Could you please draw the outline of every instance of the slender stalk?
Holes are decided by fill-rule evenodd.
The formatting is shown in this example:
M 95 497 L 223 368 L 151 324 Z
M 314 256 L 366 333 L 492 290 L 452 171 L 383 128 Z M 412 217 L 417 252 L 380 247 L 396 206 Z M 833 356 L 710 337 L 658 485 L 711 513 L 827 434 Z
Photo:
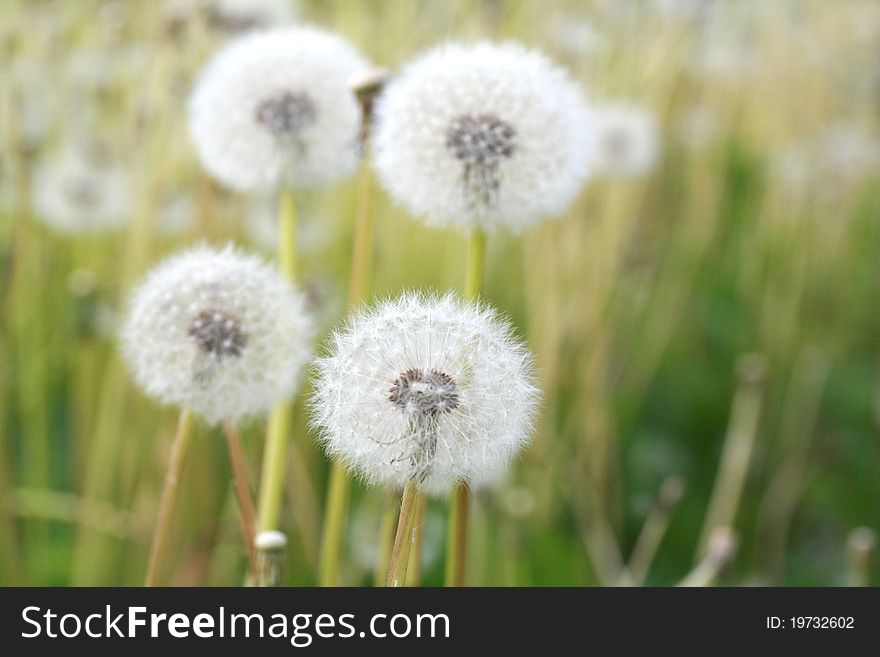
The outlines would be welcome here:
M 350 485 L 349 478 L 342 464 L 334 459 L 330 471 L 319 558 L 319 585 L 324 586 L 333 586 L 339 584 L 339 566 Z M 348 296 L 348 306 L 350 310 L 357 306 L 367 293 L 372 255 L 373 231 L 373 218 L 371 208 L 372 176 L 371 168 L 365 164 L 361 170 L 355 219 L 355 228 Z
M 464 585 L 467 549 L 467 530 L 469 499 L 469 489 L 465 483 L 458 483 L 452 492 L 450 503 L 450 512 L 447 541 L 445 585 L 451 587 L 459 587 Z M 468 244 L 464 294 L 467 300 L 477 300 L 481 294 L 486 248 L 486 236 L 481 230 L 474 230 L 470 236 Z
M 464 585 L 466 567 L 467 531 L 469 504 L 469 489 L 467 484 L 460 483 L 453 489 L 450 506 L 449 531 L 447 537 L 445 579 L 445 587 L 460 587 Z
M 408 573 L 406 582 L 406 586 L 416 587 L 421 585 L 422 567 L 422 560 L 424 540 L 424 529 L 425 497 L 423 493 L 419 492 L 416 499 L 413 524 L 412 529 L 412 544 L 409 557 Z
M 393 547 L 397 516 L 395 512 L 400 495 L 394 488 L 388 491 L 380 525 L 379 532 L 378 551 L 374 579 L 374 586 L 380 587 L 385 585 Z
M 742 495 L 757 434 L 763 395 L 763 386 L 766 366 L 762 357 L 756 354 L 744 357 L 740 365 L 740 382 L 733 401 L 727 434 L 721 456 L 719 468 L 700 537 L 696 557 L 697 561 L 704 555 L 713 532 L 719 528 L 733 526 Z
M 408 562 L 408 551 L 412 541 L 411 532 L 416 498 L 418 494 L 417 485 L 411 479 L 405 486 L 402 496 L 397 528 L 385 587 L 399 587 L 405 584 Z
M 176 503 L 179 482 L 182 475 L 192 434 L 194 422 L 194 416 L 191 410 L 184 408 L 181 412 L 165 478 L 156 525 L 153 536 L 145 582 L 145 586 L 151 587 L 157 586 L 159 578 L 159 571 L 166 553 L 172 526 L 173 514 Z
M 323 522 L 323 530 L 319 555 L 319 586 L 336 586 L 339 582 L 339 566 L 350 485 L 347 473 L 342 465 L 337 459 L 332 462 L 329 476 L 327 498 Z
M 278 528 L 286 468 L 287 440 L 292 412 L 291 403 L 287 401 L 281 401 L 275 407 L 269 421 L 262 465 L 257 516 L 258 531 L 274 530 Z M 289 280 L 293 281 L 296 273 L 296 224 L 297 220 L 295 199 L 292 190 L 284 186 L 280 191 L 279 206 L 279 265 L 282 271 Z
M 257 556 L 255 546 L 255 516 L 245 458 L 240 433 L 235 422 L 230 420 L 224 423 L 224 429 L 233 477 L 233 482 L 238 504 L 240 526 L 248 557 L 250 573 L 257 574 Z
M 288 187 L 283 187 L 280 192 L 279 205 L 279 266 L 289 280 L 295 280 L 297 269 L 297 211 L 295 198 L 292 190 Z
M 656 503 L 649 513 L 643 525 L 631 554 L 627 569 L 629 578 L 621 578 L 621 584 L 630 584 L 638 587 L 644 582 L 659 547 L 670 523 L 674 511 L 684 494 L 684 482 L 680 477 L 670 476 L 665 479 L 661 486 Z
M 278 528 L 282 497 L 287 452 L 286 435 L 291 420 L 291 407 L 289 402 L 281 402 L 275 408 L 269 421 L 262 467 L 257 516 L 257 525 L 258 531 L 266 531 Z
M 472 300 L 477 298 L 481 295 L 486 249 L 486 234 L 478 229 L 473 231 L 469 239 L 468 245 L 465 282 L 465 299 Z

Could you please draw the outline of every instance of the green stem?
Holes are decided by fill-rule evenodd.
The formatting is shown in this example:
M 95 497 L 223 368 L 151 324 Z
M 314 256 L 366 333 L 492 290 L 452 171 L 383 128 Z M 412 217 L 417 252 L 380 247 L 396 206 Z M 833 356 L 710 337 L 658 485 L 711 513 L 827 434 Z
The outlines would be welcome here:
M 346 470 L 338 461 L 334 459 L 330 471 L 319 558 L 319 585 L 324 586 L 334 586 L 339 584 L 339 566 L 350 485 Z M 358 305 L 367 293 L 372 256 L 373 230 L 373 219 L 371 208 L 372 175 L 370 166 L 364 165 L 361 171 L 355 218 L 354 238 L 349 286 L 348 303 L 349 311 Z
M 467 530 L 469 499 L 469 490 L 466 483 L 458 483 L 453 490 L 451 496 L 447 540 L 445 585 L 449 587 L 459 587 L 464 585 L 467 550 Z M 477 300 L 481 294 L 486 251 L 486 234 L 482 231 L 476 228 L 470 235 L 468 245 L 464 295 L 467 300 Z
M 157 586 L 161 567 L 167 549 L 172 527 L 173 514 L 176 503 L 179 484 L 183 471 L 190 443 L 194 421 L 194 414 L 188 409 L 182 409 L 180 416 L 177 430 L 174 440 L 164 483 L 157 520 L 152 542 L 145 585 L 151 587 Z
M 257 532 L 278 529 L 286 464 L 286 457 L 287 447 L 286 436 L 291 417 L 291 407 L 289 402 L 283 401 L 276 406 L 269 421 L 261 475 L 261 485 L 258 503 L 257 522 Z
M 416 498 L 418 494 L 418 488 L 414 481 L 410 480 L 405 486 L 402 496 L 397 528 L 385 587 L 400 587 L 405 584 L 408 561 L 408 554 L 411 541 L 411 532 Z
M 292 414 L 291 403 L 287 401 L 280 401 L 276 406 L 269 420 L 266 444 L 264 451 L 257 514 L 257 531 L 263 531 L 278 529 L 286 468 L 287 438 Z M 288 280 L 294 281 L 296 272 L 296 224 L 297 220 L 295 199 L 292 190 L 284 186 L 280 191 L 279 206 L 279 266 Z
M 417 587 L 421 585 L 422 571 L 422 561 L 424 538 L 425 495 L 419 491 L 415 504 L 415 509 L 412 530 L 412 544 L 410 552 L 406 586 Z
M 467 265 L 465 283 L 465 298 L 469 300 L 477 299 L 481 295 L 486 249 L 486 236 L 484 232 L 476 228 L 472 233 L 469 239 L 467 255 Z
M 297 263 L 297 211 L 295 198 L 291 188 L 283 187 L 280 192 L 279 205 L 279 266 L 288 279 L 292 281 L 296 279 Z
M 445 586 L 450 587 L 460 587 L 464 585 L 466 565 L 467 547 L 467 531 L 469 504 L 469 489 L 466 483 L 460 483 L 453 489 L 450 505 L 449 532 L 447 536 Z
M 397 515 L 395 511 L 400 495 L 396 490 L 392 489 L 387 493 L 379 531 L 378 551 L 374 579 L 374 586 L 380 587 L 385 585 L 393 547 Z
M 350 486 L 348 476 L 344 467 L 338 460 L 334 460 L 331 465 L 328 487 L 327 500 L 324 517 L 324 529 L 321 542 L 319 557 L 319 586 L 335 586 L 339 584 L 339 564 L 342 547 L 343 531 L 347 509 L 347 503 Z

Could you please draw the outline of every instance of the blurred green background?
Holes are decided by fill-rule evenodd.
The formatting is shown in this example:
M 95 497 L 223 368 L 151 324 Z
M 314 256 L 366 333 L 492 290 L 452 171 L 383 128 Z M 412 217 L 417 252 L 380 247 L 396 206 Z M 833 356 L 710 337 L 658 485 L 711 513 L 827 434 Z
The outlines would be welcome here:
M 82 2 L 0 0 L 0 545 L 0 585 L 141 584 L 176 412 L 158 407 L 132 386 L 115 347 L 116 317 L 134 280 L 165 254 L 201 240 L 240 242 L 273 257 L 271 201 L 228 194 L 202 174 L 186 132 L 186 97 L 203 63 L 220 44 L 246 29 L 306 21 L 341 32 L 376 63 L 393 69 L 426 47 L 451 39 L 516 39 L 546 52 L 570 70 L 596 104 L 621 99 L 644 106 L 657 118 L 663 149 L 654 169 L 645 175 L 595 177 L 569 212 L 518 237 L 501 234 L 490 238 L 485 297 L 510 315 L 537 355 L 545 401 L 535 440 L 499 489 L 475 492 L 468 578 L 470 584 L 513 585 L 675 584 L 680 583 L 823 585 L 880 583 L 870 556 L 880 513 L 880 4 L 871 0 L 660 0 L 244 1 L 195 0 Z M 182 486 L 172 584 L 240 584 L 245 568 L 222 434 L 200 425 Z M 465 252 L 462 235 L 425 228 L 392 206 L 377 188 L 373 294 L 382 295 L 413 287 L 460 288 Z M 344 315 L 356 187 L 355 179 L 299 196 L 304 283 L 326 333 Z M 61 234 L 40 217 L 41 171 L 72 144 L 87 149 L 94 164 L 120 170 L 127 221 L 118 230 Z M 289 584 L 313 584 L 328 463 L 309 437 L 301 395 L 296 410 L 283 526 L 290 536 Z M 387 493 L 356 485 L 348 520 L 343 583 L 370 585 Z M 446 504 L 432 499 L 426 512 L 425 584 L 442 583 Z M 257 473 L 265 427 L 259 421 L 243 428 L 253 478 Z

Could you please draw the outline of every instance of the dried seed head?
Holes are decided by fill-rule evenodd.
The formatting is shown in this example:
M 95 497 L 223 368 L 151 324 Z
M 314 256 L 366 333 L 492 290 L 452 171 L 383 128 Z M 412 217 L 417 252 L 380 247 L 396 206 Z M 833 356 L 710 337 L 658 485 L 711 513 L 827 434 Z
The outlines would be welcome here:
M 426 371 L 416 368 L 411 368 L 399 375 L 389 390 L 389 401 L 406 413 L 422 416 L 433 416 L 454 410 L 459 404 L 459 399 L 457 387 L 452 377 L 445 373 L 435 369 Z

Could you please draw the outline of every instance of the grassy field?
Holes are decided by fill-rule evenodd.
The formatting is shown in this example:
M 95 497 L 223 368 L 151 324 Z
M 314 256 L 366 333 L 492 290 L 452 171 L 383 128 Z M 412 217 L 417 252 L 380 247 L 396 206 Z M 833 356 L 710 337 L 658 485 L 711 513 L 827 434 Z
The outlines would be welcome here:
M 593 177 L 568 212 L 518 236 L 499 233 L 489 238 L 484 296 L 511 318 L 536 355 L 544 403 L 533 442 L 498 489 L 474 491 L 467 582 L 474 585 L 573 586 L 627 583 L 753 585 L 880 584 L 880 569 L 870 561 L 880 504 L 880 4 L 866 0 L 705 1 L 497 0 L 302 0 L 294 18 L 339 32 L 377 64 L 393 70 L 427 47 L 449 40 L 514 39 L 545 52 L 570 71 L 593 103 L 624 100 L 644 106 L 657 118 L 662 146 L 659 159 L 645 175 Z M 267 200 L 224 191 L 203 172 L 187 135 L 186 99 L 203 62 L 242 25 L 193 1 L 0 1 L 0 585 L 140 585 L 178 412 L 160 408 L 133 385 L 118 350 L 117 322 L 130 288 L 157 260 L 189 244 L 235 242 L 274 257 Z M 176 585 L 236 585 L 246 568 L 222 432 L 198 423 L 176 517 L 171 582 Z M 466 250 L 461 233 L 427 228 L 395 207 L 372 182 L 375 235 L 369 294 L 381 298 L 410 288 L 461 289 Z M 359 175 L 328 188 L 298 195 L 302 279 L 325 336 L 345 315 Z M 43 172 L 72 142 L 88 144 L 95 161 L 114 164 L 127 221 L 112 231 L 63 233 L 40 214 Z M 295 401 L 282 527 L 290 537 L 286 583 L 315 584 L 328 463 L 307 429 L 307 382 Z M 355 483 L 346 528 L 341 583 L 371 586 L 389 493 Z M 442 584 L 447 503 L 431 499 L 424 514 L 424 585 Z M 252 479 L 259 471 L 266 423 L 255 421 L 242 427 Z

